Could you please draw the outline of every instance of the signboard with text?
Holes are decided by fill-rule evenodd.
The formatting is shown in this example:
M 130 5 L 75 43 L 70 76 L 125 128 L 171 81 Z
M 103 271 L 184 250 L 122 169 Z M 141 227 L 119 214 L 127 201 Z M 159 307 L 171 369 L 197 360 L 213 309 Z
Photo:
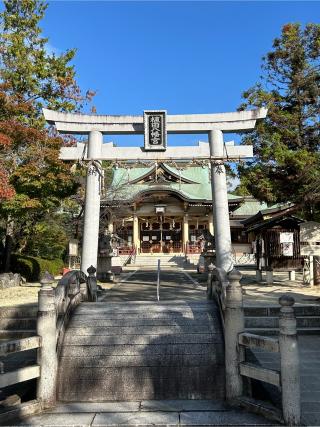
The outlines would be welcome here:
M 166 110 L 159 110 L 157 111 L 144 111 L 144 147 L 146 151 L 162 151 L 166 150 L 167 143 L 166 124 Z
M 304 223 L 300 224 L 300 254 L 304 256 L 320 256 L 320 223 L 312 221 L 304 222 Z

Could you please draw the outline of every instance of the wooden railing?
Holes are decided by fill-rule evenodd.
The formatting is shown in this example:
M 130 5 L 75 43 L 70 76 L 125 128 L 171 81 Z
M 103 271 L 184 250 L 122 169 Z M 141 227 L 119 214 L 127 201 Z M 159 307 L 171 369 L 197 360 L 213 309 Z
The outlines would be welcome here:
M 294 299 L 288 295 L 284 295 L 278 299 L 281 306 L 279 321 L 279 339 L 271 338 L 244 332 L 244 315 L 242 291 L 240 281 L 242 276 L 236 269 L 227 274 L 223 270 L 211 266 L 209 269 L 207 291 L 208 298 L 214 298 L 218 302 L 221 312 L 224 329 L 225 345 L 226 391 L 226 398 L 231 403 L 240 404 L 255 412 L 259 412 L 278 421 L 284 421 L 286 425 L 295 426 L 300 425 L 300 390 L 299 359 L 297 339 L 296 320 L 293 307 Z M 275 407 L 265 406 L 251 398 L 244 396 L 244 389 L 243 378 L 253 379 L 274 385 L 281 391 L 282 409 L 280 413 Z M 280 355 L 280 371 L 264 368 L 258 364 L 248 363 L 245 358 L 245 348 L 251 349 L 255 348 Z
M 185 249 L 185 253 L 188 254 L 201 254 L 203 250 L 203 245 L 200 243 L 193 243 L 195 244 L 190 243 L 186 243 Z
M 158 253 L 170 254 L 173 253 L 181 253 L 183 250 L 181 242 L 163 243 L 164 244 L 158 243 L 142 242 L 140 252 L 143 253 L 151 253 L 149 254 Z
M 78 304 L 83 301 L 97 301 L 97 287 L 95 274 L 96 270 L 92 265 L 88 270 L 88 277 L 82 271 L 72 271 L 63 276 L 55 288 L 52 287 L 53 281 L 49 275 L 45 275 L 41 282 L 41 288 L 38 295 L 37 336 L 4 342 L 0 346 L 0 356 L 6 356 L 10 354 L 34 349 L 38 350 L 37 364 L 17 369 L 13 371 L 0 373 L 0 389 L 32 379 L 37 379 L 37 402 L 31 400 L 32 412 L 28 411 L 25 404 L 23 408 L 18 406 L 11 414 L 27 415 L 36 411 L 54 406 L 56 402 L 56 392 L 57 378 L 58 356 L 65 332 L 71 313 Z M 8 417 L 7 413 L 2 415 Z
M 134 249 L 134 247 L 130 246 L 119 246 L 118 250 L 117 248 L 118 254 L 119 255 L 131 255 L 133 253 Z

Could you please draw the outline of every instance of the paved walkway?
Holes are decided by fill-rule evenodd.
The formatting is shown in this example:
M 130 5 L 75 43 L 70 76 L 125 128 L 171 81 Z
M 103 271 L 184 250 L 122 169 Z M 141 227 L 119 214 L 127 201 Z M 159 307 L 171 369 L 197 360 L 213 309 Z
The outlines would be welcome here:
M 123 275 L 119 282 L 115 284 L 112 288 L 103 292 L 100 301 L 110 301 L 114 302 L 123 301 L 157 301 L 157 271 L 152 269 L 139 269 L 135 271 L 130 271 Z M 168 269 L 161 271 L 160 280 L 160 301 L 180 300 L 187 301 L 197 301 L 206 300 L 206 286 L 200 284 L 187 273 L 183 270 Z
M 93 403 L 78 402 L 64 405 L 60 405 L 51 411 L 46 413 L 13 423 L 9 423 L 6 425 L 43 426 L 85 426 L 102 427 L 128 426 L 152 427 L 207 426 L 243 426 L 254 427 L 278 425 L 254 414 L 249 414 L 242 410 L 235 410 L 226 406 L 222 401 L 192 400 L 168 400 L 166 401 L 109 402 Z

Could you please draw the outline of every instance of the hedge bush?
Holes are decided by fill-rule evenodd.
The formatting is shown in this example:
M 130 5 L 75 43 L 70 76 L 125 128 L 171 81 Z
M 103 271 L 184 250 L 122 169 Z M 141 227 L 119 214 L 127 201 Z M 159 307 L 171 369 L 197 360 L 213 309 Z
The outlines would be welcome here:
M 39 281 L 44 272 L 47 271 L 52 275 L 56 275 L 61 274 L 62 270 L 64 266 L 64 262 L 60 259 L 49 260 L 38 257 L 22 255 L 16 254 L 11 255 L 11 268 L 12 272 L 16 273 L 20 273 L 28 281 Z

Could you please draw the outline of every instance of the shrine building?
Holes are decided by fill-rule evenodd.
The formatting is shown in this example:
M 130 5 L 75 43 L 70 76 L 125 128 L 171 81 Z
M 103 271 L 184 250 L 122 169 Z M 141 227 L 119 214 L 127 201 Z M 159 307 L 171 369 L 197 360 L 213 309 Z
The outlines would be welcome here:
M 188 254 L 200 254 L 203 248 L 203 241 L 201 237 L 205 229 L 214 235 L 214 223 L 212 215 L 212 195 L 210 169 L 208 163 L 198 164 L 191 162 L 175 162 L 174 166 L 164 163 L 156 163 L 149 167 L 135 164 L 131 166 L 114 168 L 111 189 L 101 201 L 101 208 L 108 220 L 108 230 L 115 233 L 121 238 L 119 250 L 120 254 L 130 253 L 133 248 L 138 253 L 156 254 L 163 253 Z M 247 236 L 242 220 L 246 219 L 267 206 L 251 198 L 228 194 L 232 248 L 234 254 L 251 253 L 252 249 Z

